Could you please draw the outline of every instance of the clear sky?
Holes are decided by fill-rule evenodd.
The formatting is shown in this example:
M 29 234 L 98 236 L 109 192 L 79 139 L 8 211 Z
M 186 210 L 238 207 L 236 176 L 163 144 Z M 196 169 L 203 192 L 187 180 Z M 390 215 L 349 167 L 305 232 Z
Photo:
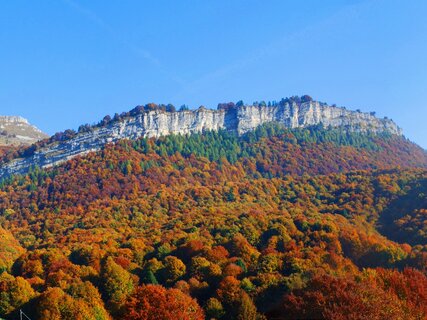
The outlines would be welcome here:
M 154 1 L 132 0 L 14 0 L 0 2 L 0 115 L 22 115 L 49 134 L 69 128 L 76 129 L 80 124 L 97 122 L 105 115 L 129 110 L 137 105 L 152 102 L 179 105 L 216 107 L 218 102 L 243 100 L 248 103 L 259 100 L 277 100 L 286 96 L 308 94 L 318 100 L 364 111 L 376 111 L 379 116 L 388 116 L 399 124 L 410 139 L 427 149 L 427 0 L 206 0 Z

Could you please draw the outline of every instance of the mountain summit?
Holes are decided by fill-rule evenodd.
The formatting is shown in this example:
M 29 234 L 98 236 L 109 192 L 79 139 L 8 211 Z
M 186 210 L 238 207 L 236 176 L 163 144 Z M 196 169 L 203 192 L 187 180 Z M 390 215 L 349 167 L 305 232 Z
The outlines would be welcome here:
M 29 123 L 27 119 L 17 116 L 0 116 L 0 146 L 21 145 L 29 145 L 48 137 L 47 135 L 37 128 Z

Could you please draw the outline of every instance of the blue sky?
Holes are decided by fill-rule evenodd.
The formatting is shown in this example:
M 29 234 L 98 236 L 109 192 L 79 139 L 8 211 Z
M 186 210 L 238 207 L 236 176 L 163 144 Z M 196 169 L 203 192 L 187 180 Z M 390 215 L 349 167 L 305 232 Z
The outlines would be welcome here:
M 23 116 L 49 134 L 69 128 L 77 128 L 80 124 L 97 122 L 105 115 L 128 110 L 139 104 L 153 102 L 180 105 L 216 107 L 218 102 L 243 100 L 248 103 L 259 100 L 277 100 L 286 96 L 308 94 L 318 100 L 365 111 L 376 111 L 379 116 L 388 116 L 399 124 L 410 139 L 427 149 L 427 1 L 423 0 L 292 0 L 205 0 L 156 1 L 48 0 L 33 1 L 16 0 L 0 2 L 0 114 L 15 114 Z

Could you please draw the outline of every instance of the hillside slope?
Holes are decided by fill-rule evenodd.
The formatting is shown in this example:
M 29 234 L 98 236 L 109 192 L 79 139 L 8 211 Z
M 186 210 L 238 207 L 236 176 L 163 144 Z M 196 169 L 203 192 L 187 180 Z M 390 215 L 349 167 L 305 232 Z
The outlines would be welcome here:
M 354 132 L 316 128 L 289 130 L 279 126 L 267 125 L 241 136 L 225 131 L 130 141 L 125 140 L 48 170 L 35 169 L 27 175 L 7 178 L 0 185 L 0 222 L 27 250 L 0 279 L 0 286 L 9 287 L 18 281 L 22 304 L 8 304 L 0 314 L 6 316 L 21 308 L 34 319 L 42 319 L 55 312 L 65 319 L 76 317 L 81 313 L 100 319 L 143 319 L 148 306 L 152 309 L 190 314 L 189 319 L 215 318 L 220 319 L 255 319 L 260 317 L 290 319 L 314 316 L 336 320 L 343 309 L 348 314 L 358 314 L 363 306 L 365 314 L 377 319 L 424 318 L 427 314 L 427 255 L 425 214 L 425 193 L 427 177 L 427 157 L 425 151 L 399 136 L 362 134 Z M 399 225 L 404 212 L 393 215 L 410 198 L 415 221 L 413 229 L 409 218 L 403 234 L 396 234 L 389 225 Z M 178 295 L 183 303 L 176 310 L 169 297 Z

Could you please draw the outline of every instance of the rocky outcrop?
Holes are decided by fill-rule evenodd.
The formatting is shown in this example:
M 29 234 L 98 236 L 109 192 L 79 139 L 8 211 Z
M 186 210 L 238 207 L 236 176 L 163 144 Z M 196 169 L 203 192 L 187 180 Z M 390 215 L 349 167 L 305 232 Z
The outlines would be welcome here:
M 241 135 L 265 123 L 272 122 L 280 123 L 289 128 L 296 128 L 322 124 L 326 127 L 342 127 L 351 131 L 381 133 L 386 132 L 397 135 L 402 135 L 401 129 L 392 121 L 388 119 L 380 119 L 371 114 L 351 111 L 345 109 L 325 105 L 318 102 L 311 101 L 303 103 L 285 103 L 269 107 L 263 106 L 241 106 L 224 109 L 214 110 L 202 108 L 192 111 L 167 112 L 160 110 L 145 111 L 133 116 L 128 116 L 116 121 L 110 121 L 106 125 L 93 128 L 86 132 L 81 132 L 69 140 L 53 143 L 35 151 L 32 155 L 26 158 L 12 160 L 0 168 L 0 177 L 25 173 L 33 166 L 47 168 L 68 160 L 76 156 L 99 150 L 108 143 L 113 143 L 122 139 L 136 139 L 142 137 L 157 137 L 172 134 L 188 134 L 206 131 L 223 129 L 236 132 Z
M 238 121 L 237 130 L 240 134 L 244 133 L 266 122 L 276 122 L 281 123 L 290 128 L 295 128 L 311 126 L 321 124 L 325 127 L 342 127 L 351 131 L 380 133 L 385 132 L 398 135 L 402 134 L 401 129 L 392 121 L 388 119 L 382 119 L 376 118 L 373 114 L 351 111 L 344 108 L 333 107 L 322 104 L 318 102 L 308 102 L 300 104 L 286 104 L 269 107 L 253 106 L 243 106 L 237 109 L 237 117 Z
M 0 146 L 21 145 L 30 145 L 40 140 L 49 137 L 34 126 L 30 124 L 27 120 L 21 117 L 15 116 L 0 116 Z

